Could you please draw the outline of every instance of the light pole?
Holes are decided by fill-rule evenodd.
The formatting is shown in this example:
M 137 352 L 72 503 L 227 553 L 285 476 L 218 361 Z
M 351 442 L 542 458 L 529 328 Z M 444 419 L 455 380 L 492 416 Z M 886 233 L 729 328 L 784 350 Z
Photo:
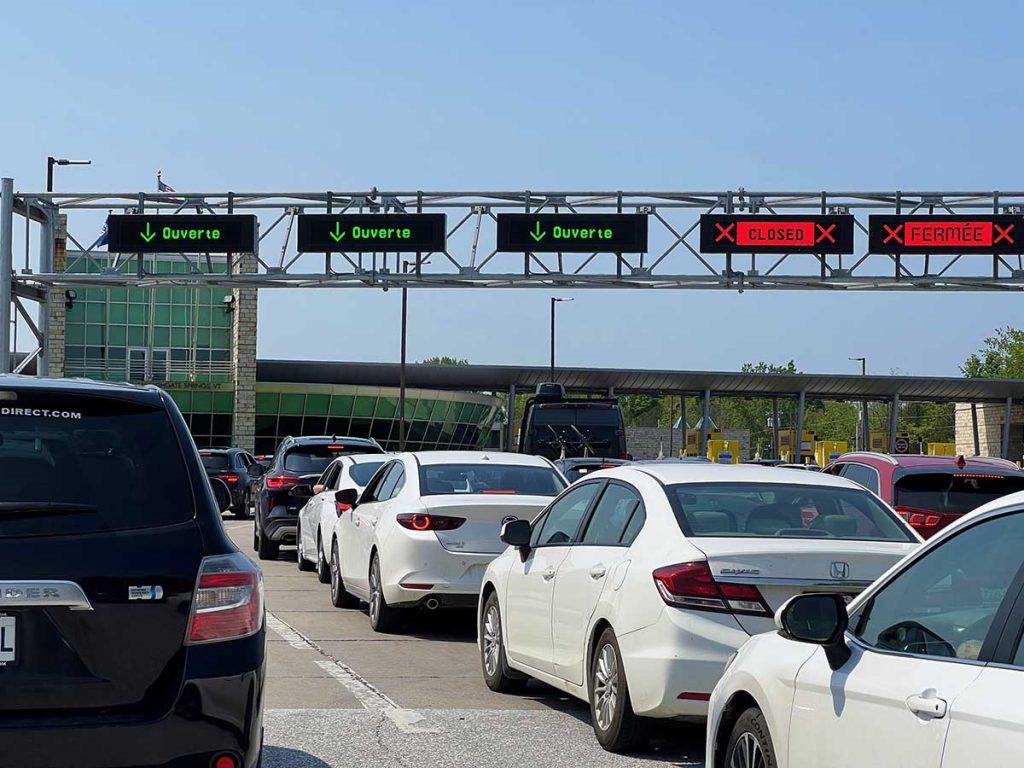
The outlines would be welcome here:
M 861 443 L 861 450 L 870 450 L 870 433 L 868 421 L 868 404 L 866 400 L 861 400 L 861 418 L 862 418 L 860 439 Z M 859 361 L 861 364 L 861 370 L 862 376 L 866 376 L 866 357 L 849 357 L 849 361 Z
M 55 165 L 63 166 L 76 165 L 90 165 L 92 160 L 72 160 L 64 158 L 55 158 L 48 155 L 47 162 L 47 185 L 46 192 L 53 192 L 53 170 Z
M 556 317 L 555 305 L 560 302 L 570 302 L 574 300 L 573 298 L 557 297 L 550 297 L 550 377 L 553 382 L 555 377 Z

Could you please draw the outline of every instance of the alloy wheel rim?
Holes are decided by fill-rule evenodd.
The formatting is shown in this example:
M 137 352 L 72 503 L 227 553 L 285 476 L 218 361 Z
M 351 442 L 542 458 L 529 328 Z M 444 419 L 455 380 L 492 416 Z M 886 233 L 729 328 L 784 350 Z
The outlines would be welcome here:
M 611 644 L 605 644 L 599 653 L 595 668 L 594 681 L 594 708 L 598 726 L 603 731 L 610 729 L 617 710 L 618 702 L 618 666 L 615 651 Z
M 381 599 L 379 581 L 379 566 L 376 560 L 375 560 L 371 569 L 370 578 L 370 606 L 369 606 L 371 617 L 376 624 L 378 618 Z
M 483 645 L 484 667 L 486 674 L 492 678 L 497 672 L 501 643 L 500 619 L 496 605 L 490 605 L 485 616 L 483 636 Z
M 332 597 L 336 598 L 340 591 L 340 567 L 337 556 L 336 550 L 333 550 L 330 566 L 331 584 Z
M 743 732 L 737 741 L 730 760 L 729 768 L 765 768 L 766 764 L 760 743 L 751 732 Z

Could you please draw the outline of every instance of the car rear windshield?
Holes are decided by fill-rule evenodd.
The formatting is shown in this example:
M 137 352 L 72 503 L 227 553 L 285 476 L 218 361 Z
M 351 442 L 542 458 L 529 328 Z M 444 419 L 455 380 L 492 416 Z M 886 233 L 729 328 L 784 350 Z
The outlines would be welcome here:
M 1010 493 L 1024 490 L 1024 477 L 1020 476 L 965 471 L 961 472 L 938 472 L 916 473 L 903 476 L 895 483 L 894 505 L 948 514 L 964 514 L 990 501 Z
M 378 448 L 371 445 L 350 445 L 338 443 L 336 444 L 311 444 L 299 445 L 289 449 L 285 455 L 283 468 L 287 471 L 305 474 L 322 473 L 333 460 L 339 456 L 383 452 Z
M 196 508 L 183 455 L 167 411 L 140 404 L 102 397 L 35 392 L 0 390 L 0 537 L 92 532 L 156 527 L 191 520 Z
M 201 452 L 200 456 L 203 464 L 206 469 L 215 471 L 232 469 L 232 464 L 231 457 L 226 454 L 218 454 Z
M 440 464 L 421 466 L 421 495 L 475 494 L 555 496 L 563 490 L 566 485 L 552 468 L 511 465 L 471 464 Z
M 349 470 L 349 474 L 352 480 L 360 487 L 365 487 L 378 469 L 385 463 L 381 461 L 379 462 L 365 462 L 352 465 Z
M 868 492 L 856 489 L 798 484 L 763 483 L 708 483 L 670 485 L 666 489 L 681 526 L 688 535 L 700 537 L 722 537 L 835 538 L 847 540 L 878 540 L 908 542 L 915 540 L 895 514 Z

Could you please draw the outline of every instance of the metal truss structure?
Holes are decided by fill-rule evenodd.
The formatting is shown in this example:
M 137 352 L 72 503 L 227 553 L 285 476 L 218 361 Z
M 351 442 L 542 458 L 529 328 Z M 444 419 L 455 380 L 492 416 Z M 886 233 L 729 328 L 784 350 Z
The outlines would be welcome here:
M 22 300 L 42 301 L 51 287 L 185 285 L 236 288 L 473 288 L 746 290 L 947 291 L 1024 291 L 1024 265 L 1019 258 L 996 255 L 904 256 L 870 254 L 867 248 L 867 215 L 874 213 L 919 214 L 1023 213 L 1024 192 L 853 192 L 831 191 L 789 192 L 716 191 L 694 192 L 570 191 L 462 192 L 458 191 L 232 192 L 16 193 L 12 179 L 4 179 L 0 205 L 0 356 L 7 356 L 10 321 L 16 310 L 44 343 Z M 154 273 L 139 254 L 107 252 L 98 236 L 106 213 L 252 213 L 259 218 L 259 251 L 253 260 L 168 253 L 165 257 L 187 265 L 171 273 Z M 855 255 L 842 257 L 811 254 L 754 255 L 702 254 L 699 249 L 699 215 L 713 212 L 773 215 L 784 213 L 851 213 L 855 220 Z M 649 215 L 649 251 L 641 254 L 593 253 L 505 253 L 495 249 L 496 213 L 639 213 Z M 300 253 L 292 236 L 298 213 L 447 213 L 447 248 L 438 253 Z M 56 251 L 67 254 L 61 270 L 54 269 Z

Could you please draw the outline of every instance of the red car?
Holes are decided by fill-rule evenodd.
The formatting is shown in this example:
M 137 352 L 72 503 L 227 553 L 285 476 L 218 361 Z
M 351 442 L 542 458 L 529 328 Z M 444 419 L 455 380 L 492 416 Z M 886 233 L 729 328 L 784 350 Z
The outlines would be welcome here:
M 865 452 L 843 454 L 823 470 L 850 479 L 876 493 L 903 517 L 926 539 L 968 512 L 996 498 L 1024 489 L 1024 471 L 1008 460 L 984 457 L 905 455 L 893 455 Z

